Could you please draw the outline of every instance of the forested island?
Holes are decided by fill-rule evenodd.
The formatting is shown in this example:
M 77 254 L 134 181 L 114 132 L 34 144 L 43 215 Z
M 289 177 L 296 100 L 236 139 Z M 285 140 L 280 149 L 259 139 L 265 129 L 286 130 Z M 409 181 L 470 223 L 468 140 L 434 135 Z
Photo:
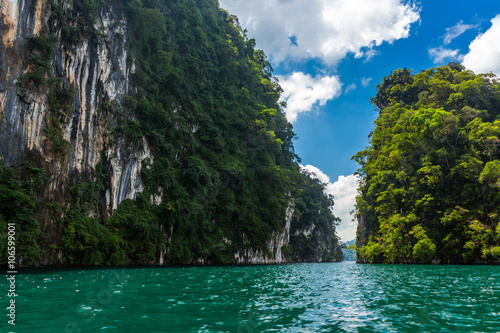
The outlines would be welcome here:
M 362 182 L 357 200 L 358 229 L 357 234 L 358 262 L 411 263 L 482 263 L 499 264 L 500 255 L 500 83 L 494 74 L 475 74 L 456 62 L 444 66 L 430 69 L 416 73 L 407 69 L 395 70 L 378 85 L 378 92 L 372 100 L 379 112 L 369 146 L 353 157 L 361 166 Z
M 235 17 L 220 9 L 216 0 L 162 0 L 46 1 L 16 0 L 2 15 L 2 43 L 0 49 L 0 244 L 7 244 L 7 224 L 16 225 L 16 260 L 19 265 L 123 265 L 156 264 L 270 263 L 343 260 L 335 230 L 338 220 L 331 212 L 332 198 L 324 193 L 324 184 L 301 169 L 293 147 L 294 134 L 291 124 L 286 120 L 280 100 L 281 89 L 263 52 L 255 49 L 255 40 L 248 38 Z M 7 261 L 7 247 L 1 246 L 0 255 L 2 265 Z

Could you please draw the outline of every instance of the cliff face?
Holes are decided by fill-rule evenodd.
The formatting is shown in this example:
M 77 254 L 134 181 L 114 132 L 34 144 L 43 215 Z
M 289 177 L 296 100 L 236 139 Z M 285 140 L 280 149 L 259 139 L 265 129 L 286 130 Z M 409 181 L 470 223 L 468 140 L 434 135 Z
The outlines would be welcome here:
M 52 67 L 44 76 L 61 78 L 64 88 L 73 87 L 75 92 L 67 113 L 62 117 L 61 126 L 63 139 L 69 143 L 68 151 L 62 158 L 54 152 L 46 131 L 49 127 L 49 88 L 45 86 L 22 88 L 20 78 L 31 70 L 33 65 L 29 63 L 30 37 L 49 33 L 60 37 L 61 32 L 48 24 L 50 13 L 47 1 L 18 0 L 2 2 L 1 12 L 2 32 L 2 43 L 0 47 L 0 109 L 2 113 L 0 120 L 0 154 L 7 164 L 17 166 L 27 161 L 47 169 L 50 177 L 43 195 L 46 201 L 69 202 L 70 198 L 69 187 L 96 177 L 96 164 L 103 158 L 107 167 L 108 186 L 102 191 L 101 214 L 106 217 L 126 198 L 134 199 L 143 189 L 140 173 L 141 161 L 153 157 L 145 140 L 142 149 L 130 147 L 126 140 L 113 138 L 111 131 L 116 121 L 113 115 L 103 110 L 103 103 L 121 103 L 122 97 L 130 91 L 129 78 L 131 69 L 127 64 L 126 34 L 127 24 L 124 11 L 111 7 L 100 10 L 97 24 L 104 32 L 99 45 L 84 39 L 73 47 L 59 43 L 50 59 Z M 51 233 L 51 221 L 42 217 L 42 227 L 49 236 L 49 243 L 57 236 Z M 44 263 L 51 263 L 45 259 Z
M 294 201 L 290 201 L 286 212 L 285 223 L 283 230 L 279 232 L 277 231 L 273 232 L 272 238 L 267 242 L 267 253 L 261 250 L 250 249 L 240 250 L 235 253 L 236 264 L 261 264 L 284 263 L 290 262 L 290 257 L 283 252 L 283 248 L 289 245 L 290 241 L 290 232 L 291 224 L 294 212 Z
M 300 177 L 291 142 L 294 135 L 278 105 L 278 88 L 271 84 L 270 67 L 263 55 L 253 50 L 253 41 L 245 40 L 235 20 L 218 9 L 216 0 L 199 1 L 188 5 L 168 0 L 160 8 L 139 7 L 119 1 L 99 7 L 93 2 L 75 1 L 12 0 L 1 2 L 0 23 L 2 41 L 0 45 L 0 159 L 10 168 L 43 170 L 46 175 L 38 190 L 34 218 L 38 221 L 45 239 L 40 247 L 44 255 L 30 263 L 88 265 L 150 263 L 154 264 L 231 262 L 240 263 L 284 263 L 291 259 L 290 232 L 297 209 L 281 168 Z M 0 225 L 9 218 L 0 205 Z
M 358 224 L 356 236 L 356 244 L 357 248 L 356 253 L 356 262 L 359 263 L 368 263 L 370 262 L 369 258 L 368 258 L 361 253 L 359 249 L 360 249 L 368 243 L 369 232 L 367 224 L 365 220 L 361 214 L 357 214 L 357 220 Z

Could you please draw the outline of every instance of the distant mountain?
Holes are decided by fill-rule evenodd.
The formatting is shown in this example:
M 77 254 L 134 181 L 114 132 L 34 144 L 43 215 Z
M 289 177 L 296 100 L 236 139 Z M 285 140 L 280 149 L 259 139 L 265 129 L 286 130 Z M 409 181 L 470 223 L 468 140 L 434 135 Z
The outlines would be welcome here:
M 344 261 L 356 261 L 356 253 L 355 249 L 350 249 L 348 248 L 352 245 L 355 245 L 355 240 L 350 240 L 352 241 L 345 242 L 345 248 L 342 249 L 344 256 Z

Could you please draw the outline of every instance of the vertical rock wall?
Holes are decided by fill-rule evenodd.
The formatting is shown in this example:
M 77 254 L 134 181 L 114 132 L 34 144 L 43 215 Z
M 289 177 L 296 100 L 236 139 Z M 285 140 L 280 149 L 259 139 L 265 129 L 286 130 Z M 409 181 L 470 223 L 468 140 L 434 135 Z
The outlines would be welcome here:
M 52 69 L 45 77 L 60 78 L 65 89 L 72 87 L 75 93 L 68 112 L 61 123 L 63 137 L 69 144 L 68 152 L 62 158 L 53 152 L 45 130 L 49 127 L 48 87 L 37 87 L 23 92 L 19 79 L 29 71 L 29 37 L 34 36 L 62 35 L 54 26 L 49 26 L 50 7 L 48 1 L 36 0 L 1 0 L 0 5 L 0 155 L 9 165 L 16 166 L 27 162 L 47 170 L 50 177 L 44 195 L 46 202 L 57 201 L 62 204 L 67 204 L 71 201 L 69 189 L 77 183 L 95 179 L 97 163 L 101 160 L 106 164 L 109 181 L 104 200 L 105 206 L 101 213 L 108 214 L 127 198 L 133 198 L 144 188 L 140 176 L 141 161 L 146 158 L 153 158 L 145 140 L 142 149 L 129 146 L 125 140 L 116 137 L 112 131 L 116 124 L 115 115 L 103 108 L 103 103 L 109 103 L 119 107 L 123 96 L 129 92 L 129 82 L 130 68 L 127 64 L 126 36 L 127 24 L 124 9 L 110 7 L 101 10 L 95 27 L 102 32 L 99 44 L 84 38 L 73 46 L 58 42 L 55 53 L 51 59 Z M 46 233 L 51 237 L 51 221 L 41 221 Z M 70 10 L 69 5 L 65 4 L 65 10 Z

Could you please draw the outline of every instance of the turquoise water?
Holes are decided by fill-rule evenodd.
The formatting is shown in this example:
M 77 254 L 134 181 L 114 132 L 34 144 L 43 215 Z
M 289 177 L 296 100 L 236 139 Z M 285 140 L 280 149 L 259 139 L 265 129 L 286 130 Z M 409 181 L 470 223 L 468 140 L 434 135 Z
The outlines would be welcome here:
M 17 275 L 16 327 L 9 325 L 5 314 L 0 325 L 0 332 L 244 332 L 500 332 L 500 266 L 425 266 L 395 265 L 361 265 L 350 262 L 339 263 L 274 265 L 266 266 L 234 266 L 95 269 L 26 271 Z M 0 276 L 0 305 L 8 307 L 6 276 Z

